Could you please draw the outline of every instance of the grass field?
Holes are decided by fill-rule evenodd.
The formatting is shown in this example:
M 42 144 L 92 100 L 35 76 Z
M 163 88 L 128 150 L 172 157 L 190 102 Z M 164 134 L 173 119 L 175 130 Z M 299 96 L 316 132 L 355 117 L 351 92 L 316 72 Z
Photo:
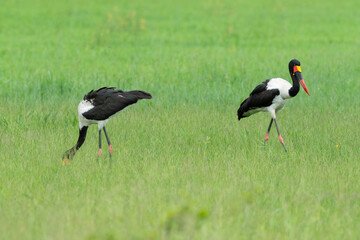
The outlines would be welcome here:
M 360 235 L 360 172 L 359 121 L 360 103 L 359 92 L 360 18 L 358 1 L 306 1 L 296 2 L 270 1 L 192 1 L 188 0 L 178 1 L 88 1 L 0 0 L 0 239 L 295 239 L 358 239 Z M 143 89 L 153 94 L 153 100 L 142 100 L 108 122 L 107 129 L 114 147 L 113 166 L 109 169 L 107 153 L 96 164 L 97 142 L 97 126 L 90 127 L 87 139 L 70 166 L 61 166 L 63 152 L 75 144 L 78 134 L 77 105 L 86 92 L 104 86 L 113 86 L 125 90 Z M 265 150 L 262 141 L 270 119 L 268 113 L 261 113 L 237 122 L 236 109 L 257 84 L 270 77 L 280 77 L 291 80 L 286 66 L 293 57 L 301 60 L 304 79 L 312 96 L 307 96 L 303 90 L 276 116 L 289 153 L 285 154 L 273 128 Z

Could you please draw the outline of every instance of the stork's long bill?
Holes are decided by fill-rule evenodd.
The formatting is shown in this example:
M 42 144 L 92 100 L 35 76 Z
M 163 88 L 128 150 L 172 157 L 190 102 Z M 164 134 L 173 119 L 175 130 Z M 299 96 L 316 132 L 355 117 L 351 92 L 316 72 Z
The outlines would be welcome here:
M 310 95 L 304 80 L 302 77 L 301 71 L 301 67 L 296 65 L 295 64 L 293 71 L 293 75 L 296 75 L 297 78 L 301 80 L 299 81 L 301 85 L 307 94 L 310 96 Z

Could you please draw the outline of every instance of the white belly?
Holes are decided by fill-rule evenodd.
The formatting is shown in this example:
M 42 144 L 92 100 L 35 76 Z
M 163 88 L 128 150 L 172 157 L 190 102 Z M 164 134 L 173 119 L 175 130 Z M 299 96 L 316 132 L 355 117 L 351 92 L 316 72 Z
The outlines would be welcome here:
M 287 101 L 288 100 L 281 97 L 283 96 L 279 95 L 273 99 L 273 103 L 268 107 L 267 108 L 267 112 L 268 110 L 272 118 L 275 118 L 276 116 L 275 114 L 284 107 Z

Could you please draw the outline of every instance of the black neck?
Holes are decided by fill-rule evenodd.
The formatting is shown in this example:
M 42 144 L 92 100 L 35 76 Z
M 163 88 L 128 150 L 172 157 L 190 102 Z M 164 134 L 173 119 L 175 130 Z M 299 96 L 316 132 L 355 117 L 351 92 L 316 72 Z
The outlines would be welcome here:
M 292 79 L 293 85 L 289 90 L 289 95 L 292 97 L 296 96 L 298 93 L 300 89 L 299 86 L 299 82 L 295 75 L 291 74 L 291 71 L 290 74 Z
M 77 142 L 75 146 L 76 150 L 77 150 L 81 147 L 85 140 L 87 131 L 88 130 L 88 126 L 86 126 L 82 127 L 79 131 L 79 137 Z
M 75 146 L 68 150 L 63 154 L 63 159 L 66 158 L 70 160 L 72 160 L 76 152 L 83 144 L 85 140 L 88 127 L 86 125 L 79 130 L 79 135 L 78 140 Z

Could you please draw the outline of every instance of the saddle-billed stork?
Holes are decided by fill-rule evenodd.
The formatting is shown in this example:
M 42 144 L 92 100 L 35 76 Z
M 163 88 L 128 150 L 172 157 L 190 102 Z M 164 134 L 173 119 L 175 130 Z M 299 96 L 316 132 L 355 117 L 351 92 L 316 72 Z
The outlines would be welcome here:
M 112 87 L 104 87 L 95 91 L 93 90 L 86 94 L 78 106 L 79 134 L 78 140 L 75 146 L 66 151 L 63 155 L 63 165 L 70 164 L 76 152 L 82 145 L 84 143 L 89 125 L 94 124 L 98 124 L 99 136 L 99 143 L 98 156 L 102 155 L 101 140 L 101 132 L 103 128 L 108 144 L 109 148 L 110 164 L 111 162 L 111 156 L 113 149 L 105 127 L 106 124 L 110 118 L 118 113 L 123 109 L 141 99 L 150 99 L 153 97 L 149 93 L 142 91 L 134 90 L 136 91 L 124 91 L 115 89 Z
M 287 152 L 284 142 L 283 138 L 281 136 L 276 119 L 276 113 L 283 108 L 287 101 L 289 99 L 296 96 L 299 91 L 299 82 L 303 88 L 308 95 L 310 95 L 304 81 L 302 77 L 300 63 L 298 60 L 294 59 L 289 62 L 289 71 L 292 79 L 293 85 L 292 85 L 287 81 L 283 79 L 279 78 L 275 78 L 269 79 L 263 82 L 259 85 L 251 92 L 250 96 L 241 103 L 240 107 L 237 112 L 238 118 L 239 119 L 247 117 L 260 111 L 268 111 L 271 116 L 271 120 L 267 132 L 265 136 L 264 145 L 269 138 L 269 134 L 273 121 L 274 121 L 277 129 L 279 141 L 281 142 L 286 152 Z

